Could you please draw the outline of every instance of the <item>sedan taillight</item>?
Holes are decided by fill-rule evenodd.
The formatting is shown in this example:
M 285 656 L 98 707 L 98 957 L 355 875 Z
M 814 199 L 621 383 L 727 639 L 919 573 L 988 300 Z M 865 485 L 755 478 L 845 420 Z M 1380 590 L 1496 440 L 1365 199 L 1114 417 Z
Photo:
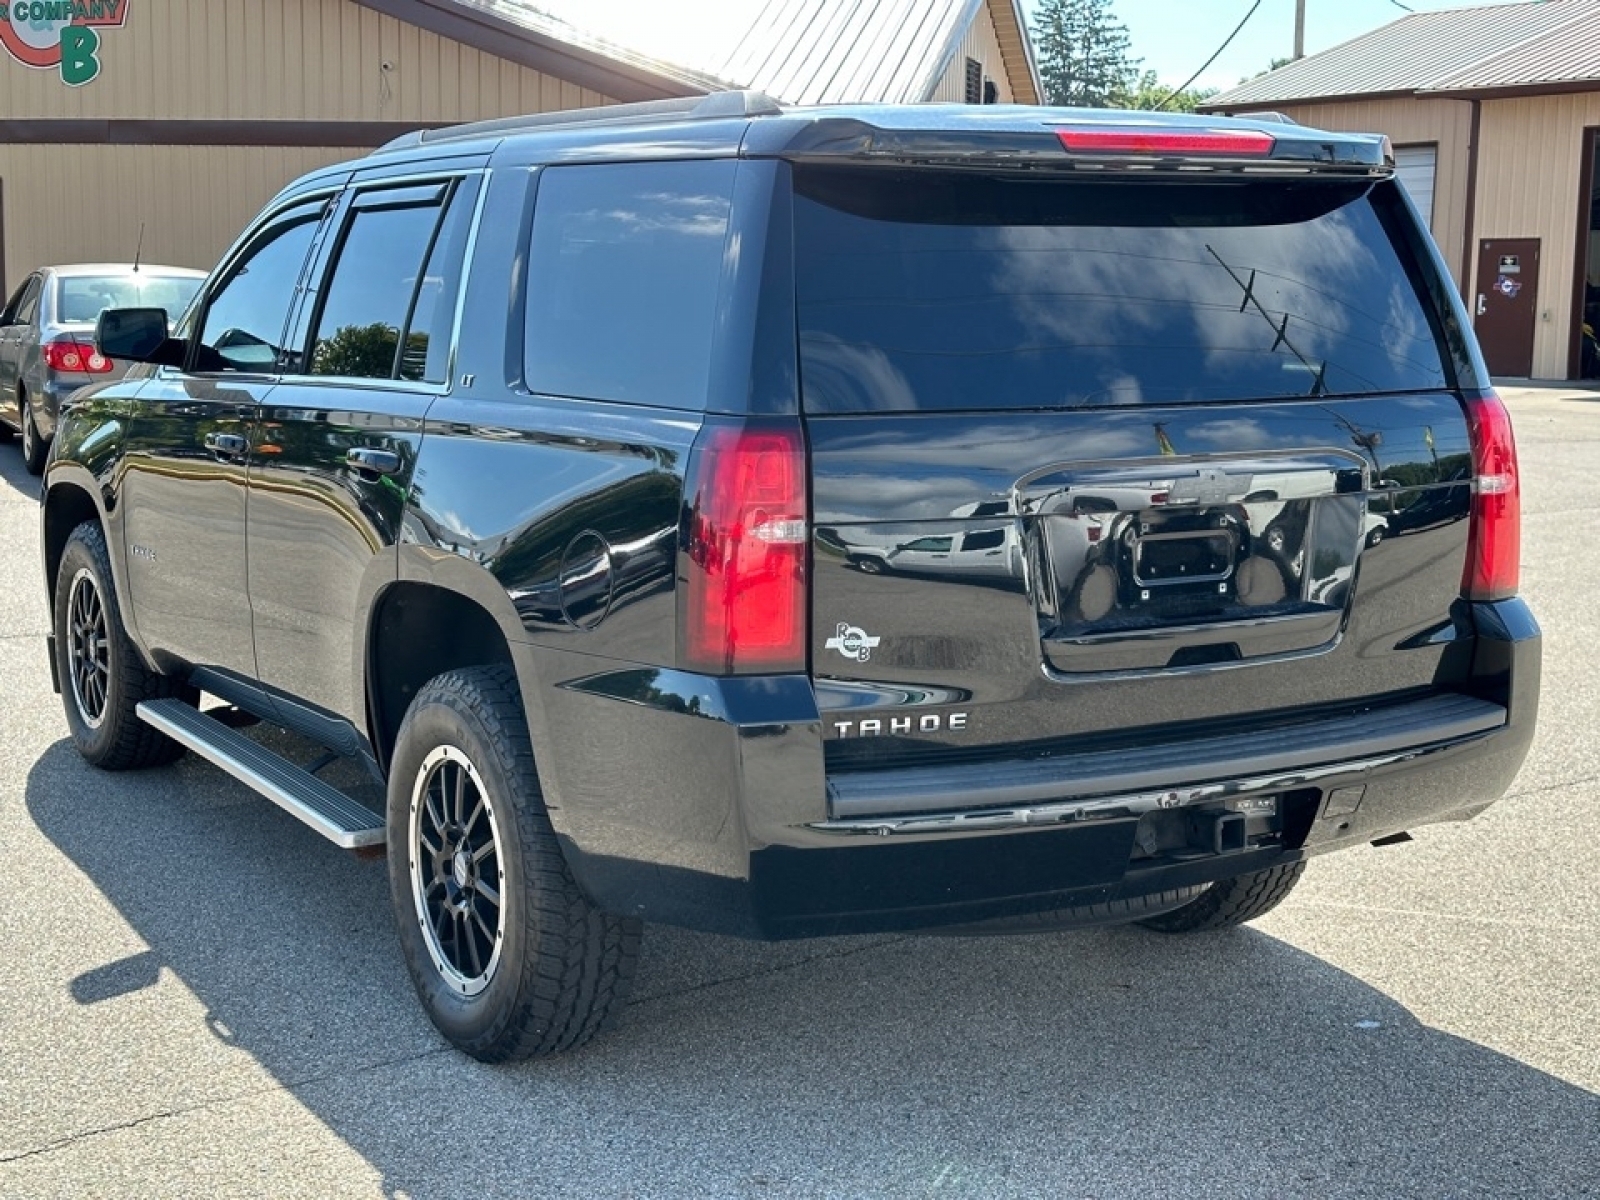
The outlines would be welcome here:
M 47 367 L 58 371 L 89 374 L 109 373 L 113 368 L 112 361 L 98 353 L 91 344 L 66 339 L 47 342 L 41 348 L 41 355 Z

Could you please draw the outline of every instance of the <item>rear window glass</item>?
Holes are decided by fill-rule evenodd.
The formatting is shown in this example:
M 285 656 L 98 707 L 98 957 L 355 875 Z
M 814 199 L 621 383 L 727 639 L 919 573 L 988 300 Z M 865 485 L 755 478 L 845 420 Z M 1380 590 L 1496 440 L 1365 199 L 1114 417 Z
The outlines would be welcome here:
M 185 310 L 204 281 L 203 277 L 170 276 L 141 272 L 137 274 L 99 277 L 85 276 L 67 276 L 58 278 L 56 301 L 57 320 L 63 323 L 95 323 L 102 310 L 109 308 L 156 307 L 166 310 L 170 322 L 175 321 Z
M 475 189 L 473 180 L 408 187 L 378 187 L 359 193 L 353 201 L 326 291 L 308 364 L 310 374 L 443 383 L 459 284 L 459 270 Z
M 811 168 L 795 169 L 796 278 L 804 406 L 811 412 L 1052 408 L 1176 403 L 1434 389 L 1448 384 L 1437 330 L 1389 225 L 1400 218 L 1363 183 L 1121 183 L 981 178 L 951 172 Z
M 729 160 L 559 167 L 547 169 L 540 179 L 530 248 L 525 366 L 528 387 L 538 393 L 700 410 L 705 408 L 712 338 L 723 270 L 736 164 Z

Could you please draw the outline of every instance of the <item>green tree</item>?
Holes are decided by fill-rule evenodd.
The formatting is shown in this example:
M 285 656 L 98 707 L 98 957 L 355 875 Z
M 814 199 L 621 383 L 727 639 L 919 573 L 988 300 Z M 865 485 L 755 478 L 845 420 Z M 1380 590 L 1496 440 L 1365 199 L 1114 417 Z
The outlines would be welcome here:
M 332 336 L 317 343 L 312 356 L 312 373 L 369 378 L 390 378 L 393 372 L 399 332 L 391 326 L 380 322 L 362 326 L 354 325 L 341 327 Z M 409 336 L 400 362 L 399 379 L 421 380 L 425 372 L 428 344 L 428 334 L 414 330 Z
M 1112 0 L 1039 0 L 1032 29 L 1042 79 L 1048 100 L 1052 105 L 1079 107 L 1114 107 L 1125 102 L 1137 85 L 1140 60 L 1131 58 L 1129 33 L 1112 12 Z
M 398 331 L 389 325 L 380 322 L 362 326 L 351 325 L 339 328 L 332 336 L 318 342 L 313 352 L 312 373 L 343 376 L 387 378 L 391 376 L 398 342 Z
M 1163 111 L 1176 112 L 1194 112 L 1200 104 L 1217 93 L 1215 89 L 1199 89 L 1191 88 L 1172 95 L 1172 87 L 1160 81 L 1154 71 L 1146 70 L 1138 78 L 1129 92 L 1118 98 L 1118 106 L 1141 110 L 1154 110 L 1160 107 Z
M 1269 67 L 1265 70 L 1257 72 L 1253 75 L 1240 78 L 1239 83 L 1242 84 L 1261 77 L 1295 61 L 1292 57 L 1275 57 L 1270 60 Z

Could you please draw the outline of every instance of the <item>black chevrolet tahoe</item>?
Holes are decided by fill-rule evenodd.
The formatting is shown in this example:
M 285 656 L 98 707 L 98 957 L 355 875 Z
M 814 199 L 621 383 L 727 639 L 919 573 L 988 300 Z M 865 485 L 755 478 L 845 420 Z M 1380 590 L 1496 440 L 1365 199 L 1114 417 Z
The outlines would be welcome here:
M 96 332 L 101 353 L 140 362 L 127 379 L 77 393 L 56 437 L 42 498 L 43 559 L 54 620 L 51 659 L 76 747 L 103 769 L 156 765 L 192 749 L 346 848 L 386 849 L 400 944 L 426 1010 L 451 1043 L 487 1061 L 579 1046 L 621 1012 L 645 921 L 768 939 L 934 927 L 987 933 L 1127 920 L 1172 933 L 1236 925 L 1280 902 L 1312 856 L 1475 815 L 1503 794 L 1528 749 L 1537 708 L 1540 631 L 1518 596 L 1519 488 L 1512 434 L 1441 260 L 1401 187 L 1385 140 L 1271 122 L 1011 107 L 785 108 L 752 93 L 505 120 L 420 133 L 288 186 L 228 253 L 171 333 L 161 310 L 107 310 Z M 329 763 L 369 785 L 333 787 Z

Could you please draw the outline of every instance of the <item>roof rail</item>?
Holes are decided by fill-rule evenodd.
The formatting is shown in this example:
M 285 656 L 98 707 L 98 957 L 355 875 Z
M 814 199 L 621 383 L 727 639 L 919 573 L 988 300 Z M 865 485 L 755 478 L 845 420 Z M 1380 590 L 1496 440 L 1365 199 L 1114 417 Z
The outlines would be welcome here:
M 573 128 L 658 122 L 727 119 L 777 115 L 783 110 L 776 100 L 758 91 L 722 91 L 705 95 L 506 117 L 406 133 L 379 148 L 374 153 L 384 153 L 436 143 L 495 136 L 542 129 Z

